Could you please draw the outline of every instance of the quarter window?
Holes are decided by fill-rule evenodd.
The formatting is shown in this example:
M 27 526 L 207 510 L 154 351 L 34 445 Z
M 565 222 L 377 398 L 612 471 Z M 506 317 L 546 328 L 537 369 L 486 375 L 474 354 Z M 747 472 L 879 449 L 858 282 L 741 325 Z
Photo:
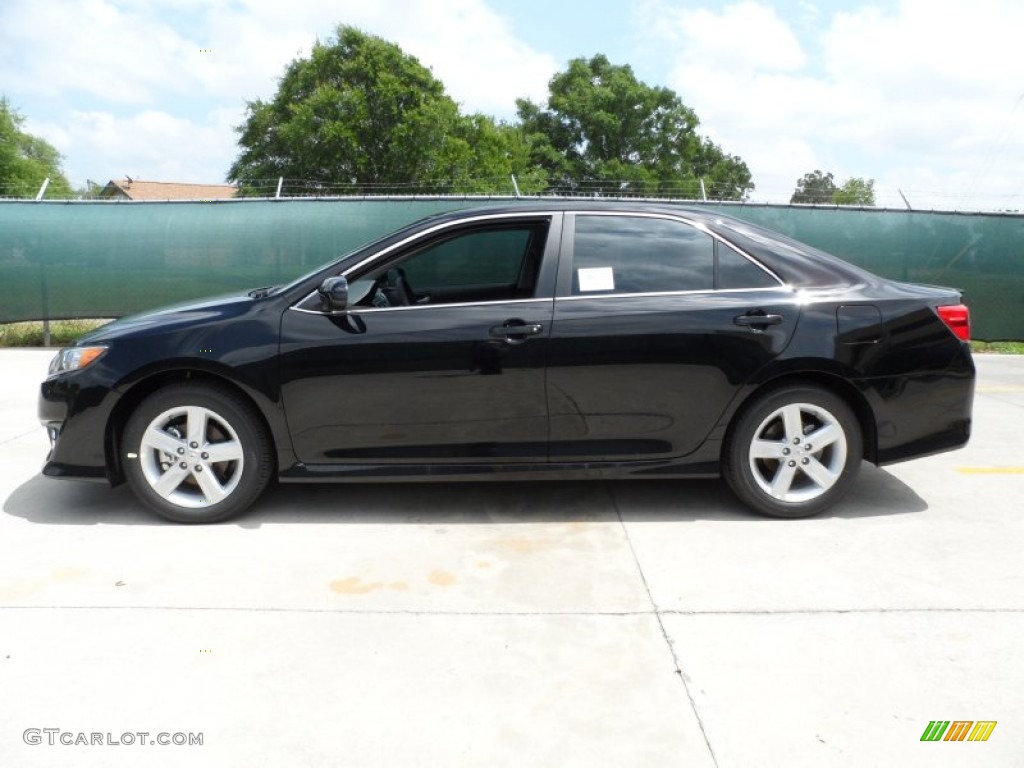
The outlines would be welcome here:
M 600 216 L 580 215 L 576 217 L 572 290 L 573 295 L 636 293 L 710 290 L 714 288 L 714 238 L 677 220 L 634 216 Z
M 733 289 L 780 287 L 778 281 L 763 269 L 759 267 L 726 244 L 719 241 L 717 252 L 716 288 L 724 290 Z

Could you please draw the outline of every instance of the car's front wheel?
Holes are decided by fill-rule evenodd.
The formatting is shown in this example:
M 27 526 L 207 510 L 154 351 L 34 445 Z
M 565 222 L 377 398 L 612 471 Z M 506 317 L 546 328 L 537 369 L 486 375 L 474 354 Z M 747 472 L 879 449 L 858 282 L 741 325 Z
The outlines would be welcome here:
M 199 384 L 175 384 L 154 392 L 138 406 L 127 422 L 122 441 L 122 462 L 129 485 L 140 500 L 163 517 L 176 522 L 205 523 L 220 521 L 243 511 L 253 503 L 269 482 L 273 468 L 272 446 L 261 421 L 248 403 L 238 395 L 223 387 Z
M 775 517 L 798 518 L 816 514 L 835 504 L 847 491 L 857 475 L 862 458 L 862 435 L 856 416 L 845 401 L 832 392 L 813 385 L 793 385 L 770 391 L 741 412 L 729 434 L 723 458 L 723 473 L 732 490 L 741 500 L 760 513 Z

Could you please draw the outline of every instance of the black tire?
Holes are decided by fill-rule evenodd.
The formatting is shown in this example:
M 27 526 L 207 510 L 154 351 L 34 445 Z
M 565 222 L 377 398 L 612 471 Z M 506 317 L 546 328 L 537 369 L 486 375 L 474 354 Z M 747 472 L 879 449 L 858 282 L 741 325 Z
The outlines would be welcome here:
M 857 418 L 848 404 L 836 394 L 814 385 L 794 384 L 769 391 L 741 410 L 735 418 L 727 436 L 723 457 L 723 475 L 736 496 L 755 511 L 772 517 L 801 518 L 818 514 L 838 502 L 854 482 L 863 457 L 863 437 Z
M 180 523 L 208 523 L 220 521 L 245 511 L 262 493 L 272 476 L 274 465 L 272 445 L 262 421 L 248 402 L 227 388 L 209 384 L 173 384 L 157 391 L 145 399 L 129 417 L 122 439 L 122 462 L 128 483 L 139 500 L 162 517 Z

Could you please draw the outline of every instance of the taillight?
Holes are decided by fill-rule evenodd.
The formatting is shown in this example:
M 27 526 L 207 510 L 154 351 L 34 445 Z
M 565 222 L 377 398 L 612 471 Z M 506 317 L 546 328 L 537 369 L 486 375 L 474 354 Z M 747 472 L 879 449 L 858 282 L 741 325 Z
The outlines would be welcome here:
M 937 312 L 940 318 L 954 334 L 960 339 L 964 341 L 970 341 L 970 315 L 968 307 L 962 304 L 937 307 Z

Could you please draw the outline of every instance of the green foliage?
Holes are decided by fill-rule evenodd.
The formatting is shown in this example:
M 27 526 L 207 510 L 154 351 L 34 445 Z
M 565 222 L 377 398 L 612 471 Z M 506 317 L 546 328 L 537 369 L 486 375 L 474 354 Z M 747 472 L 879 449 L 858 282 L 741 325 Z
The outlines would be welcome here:
M 833 196 L 837 190 L 832 172 L 824 174 L 819 169 L 806 174 L 797 182 L 797 186 L 790 200 L 790 204 L 829 204 L 833 202 Z
M 43 323 L 39 321 L 0 324 L 0 347 L 44 347 L 45 337 Z M 77 319 L 79 320 L 55 320 L 50 323 L 50 346 L 67 346 L 82 335 L 106 324 L 110 320 Z
M 319 182 L 325 190 L 351 188 L 378 193 L 435 190 L 462 192 L 487 191 L 481 187 L 502 183 L 510 190 L 509 176 L 525 153 L 516 148 L 514 132 L 483 115 L 464 116 L 429 69 L 391 43 L 348 26 L 338 26 L 336 40 L 315 44 L 309 59 L 297 59 L 287 67 L 274 100 L 249 102 L 245 124 L 238 128 L 241 151 L 227 178 L 242 183 L 244 194 L 267 194 L 267 187 L 255 187 L 254 180 L 298 179 Z
M 875 205 L 874 179 L 865 180 L 856 176 L 849 179 L 833 193 L 832 201 L 838 205 L 854 205 L 871 206 Z
M 833 174 L 817 170 L 806 174 L 797 182 L 797 186 L 791 198 L 790 203 L 849 205 L 871 206 L 875 204 L 874 189 L 874 180 L 851 177 L 840 187 L 836 187 Z
M 518 126 L 495 122 L 491 117 L 479 113 L 461 117 L 453 132 L 453 138 L 465 144 L 465 155 L 455 168 L 457 175 L 453 177 L 450 191 L 469 194 L 512 193 L 511 175 L 515 175 L 520 192 L 526 194 L 543 192 L 546 187 L 546 176 L 541 170 L 532 166 L 529 149 L 522 132 Z
M 670 195 L 700 197 L 700 182 L 703 178 L 710 199 L 740 200 L 754 187 L 748 167 L 740 158 L 724 153 L 718 146 L 697 134 L 698 117 L 671 89 L 649 86 L 637 80 L 630 66 L 612 65 L 603 54 L 589 59 L 572 59 L 567 70 L 556 75 L 550 82 L 548 103 L 546 109 L 524 98 L 517 101 L 518 115 L 529 144 L 533 163 L 545 172 L 553 191 L 572 193 Z
M 988 342 L 975 340 L 971 339 L 971 346 L 972 352 L 977 353 L 1009 354 L 1020 355 L 1024 355 L 1024 342 L 1016 341 L 1008 341 Z
M 6 98 L 0 97 L 0 196 L 30 198 L 35 196 L 46 178 L 50 181 L 45 195 L 46 199 L 66 199 L 74 196 L 71 186 L 61 170 L 62 157 L 57 150 L 44 140 L 21 130 L 24 119 L 18 112 L 11 108 Z

